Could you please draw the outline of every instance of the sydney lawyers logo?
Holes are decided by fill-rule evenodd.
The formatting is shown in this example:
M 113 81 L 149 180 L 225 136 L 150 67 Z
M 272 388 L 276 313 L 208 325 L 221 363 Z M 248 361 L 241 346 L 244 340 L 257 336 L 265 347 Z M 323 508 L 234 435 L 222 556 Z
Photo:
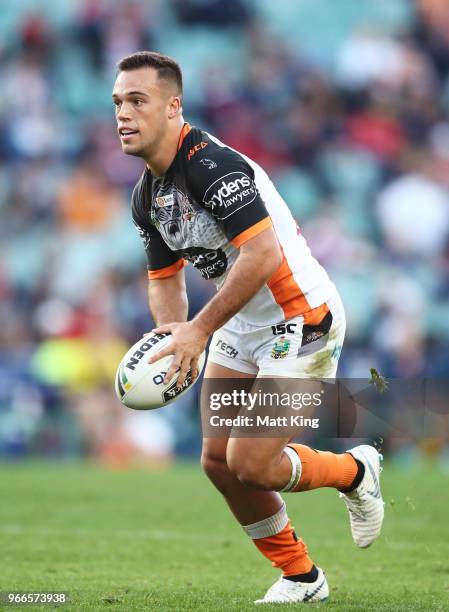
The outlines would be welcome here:
M 227 270 L 227 258 L 225 252 L 221 249 L 207 249 L 200 247 L 189 247 L 183 250 L 184 257 L 190 261 L 196 269 L 198 269 L 203 277 L 207 280 L 221 276 Z
M 217 217 L 222 221 L 243 207 L 251 203 L 257 197 L 257 189 L 252 179 L 246 174 L 242 172 L 231 172 L 221 177 L 211 184 L 205 193 L 203 200 L 206 206 L 210 207 Z

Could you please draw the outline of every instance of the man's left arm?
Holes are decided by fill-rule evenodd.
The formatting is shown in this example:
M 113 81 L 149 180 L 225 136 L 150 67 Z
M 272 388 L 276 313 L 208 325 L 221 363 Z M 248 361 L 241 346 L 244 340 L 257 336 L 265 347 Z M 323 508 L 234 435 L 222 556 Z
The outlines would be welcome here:
M 244 243 L 240 248 L 240 253 L 225 282 L 222 287 L 217 293 L 196 316 L 192 321 L 209 336 L 243 308 L 277 270 L 282 262 L 282 254 L 273 228 L 271 227 Z
M 281 251 L 273 227 L 272 226 L 241 244 L 239 255 L 228 275 L 223 285 L 217 293 L 191 321 L 183 323 L 170 323 L 159 327 L 154 330 L 159 333 L 170 332 L 173 336 L 173 341 L 164 349 L 159 352 L 152 358 L 151 363 L 166 355 L 174 354 L 174 359 L 166 375 L 166 381 L 170 380 L 179 367 L 180 371 L 177 385 L 182 385 L 189 370 L 196 376 L 198 371 L 198 359 L 205 347 L 209 336 L 243 308 L 268 280 L 280 266 L 282 259 Z

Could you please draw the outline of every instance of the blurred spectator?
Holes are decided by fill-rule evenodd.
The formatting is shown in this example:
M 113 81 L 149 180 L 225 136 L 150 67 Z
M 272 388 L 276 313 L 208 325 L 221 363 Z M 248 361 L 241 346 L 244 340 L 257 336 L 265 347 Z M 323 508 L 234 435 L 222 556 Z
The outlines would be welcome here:
M 61 188 L 58 201 L 61 225 L 66 229 L 86 231 L 101 231 L 118 212 L 122 201 L 120 193 L 114 189 L 101 173 L 101 169 L 97 167 L 95 158 L 90 157 L 79 164 L 72 176 L 68 177 Z
M 341 84 L 350 89 L 363 89 L 373 84 L 387 84 L 396 83 L 404 66 L 405 58 L 401 48 L 401 44 L 383 32 L 366 30 L 353 32 L 343 44 L 337 58 L 337 75 Z
M 186 117 L 255 159 L 269 171 L 317 257 L 324 263 L 342 293 L 348 316 L 347 338 L 341 360 L 341 375 L 363 377 L 376 365 L 386 377 L 448 376 L 449 233 L 449 3 L 445 0 L 419 0 L 407 4 L 411 19 L 388 25 L 369 11 L 377 0 L 367 0 L 355 15 L 354 3 L 339 3 L 339 22 L 335 22 L 332 2 L 321 4 L 319 19 L 304 20 L 304 3 L 261 3 L 248 0 L 88 0 L 72 3 L 40 1 L 38 12 L 26 9 L 29 4 L 7 0 L 2 16 L 0 66 L 3 88 L 0 109 L 0 298 L 0 453 L 18 457 L 31 452 L 57 456 L 85 453 L 118 468 L 133 462 L 166 464 L 176 451 L 198 451 L 198 397 L 193 391 L 170 409 L 153 414 L 131 414 L 123 409 L 112 392 L 115 367 L 128 345 L 153 326 L 148 309 L 145 258 L 130 218 L 130 191 L 143 169 L 141 160 L 122 155 L 116 134 L 110 95 L 118 58 L 141 48 L 151 48 L 174 55 L 184 70 Z M 189 266 L 186 271 L 190 291 L 190 316 L 195 315 L 213 291 Z M 318 39 L 321 52 L 312 54 Z
M 249 5 L 242 0 L 171 0 L 172 5 L 175 13 L 180 22 L 186 25 L 205 25 L 215 27 L 237 26 L 241 27 L 247 24 L 251 13 Z
M 153 39 L 151 31 L 152 23 L 153 2 L 144 3 L 133 0 L 127 0 L 120 2 L 106 2 L 102 0 L 86 0 L 79 13 L 78 34 L 79 39 L 85 46 L 89 53 L 89 59 L 93 68 L 97 70 L 105 67 L 112 72 L 120 58 L 131 53 L 136 49 L 148 48 L 153 45 Z
M 444 184 L 440 179 L 439 162 L 431 150 L 422 150 L 417 156 L 416 167 L 409 172 L 397 178 L 386 186 L 380 193 L 378 198 L 377 207 L 380 223 L 385 239 L 385 245 L 393 255 L 429 257 L 441 253 L 449 236 L 449 183 Z
M 416 35 L 419 42 L 427 51 L 434 64 L 441 78 L 446 78 L 449 71 L 449 4 L 444 0 L 417 0 L 418 18 L 416 24 Z

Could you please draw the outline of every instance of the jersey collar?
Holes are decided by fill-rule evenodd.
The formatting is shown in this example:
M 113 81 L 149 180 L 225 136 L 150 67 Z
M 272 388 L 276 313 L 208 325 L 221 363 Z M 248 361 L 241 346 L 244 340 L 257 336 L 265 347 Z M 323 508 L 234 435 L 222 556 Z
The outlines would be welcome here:
M 182 128 L 179 138 L 177 148 L 177 152 L 181 149 L 183 142 L 188 133 L 191 131 L 192 127 L 188 122 L 185 122 Z

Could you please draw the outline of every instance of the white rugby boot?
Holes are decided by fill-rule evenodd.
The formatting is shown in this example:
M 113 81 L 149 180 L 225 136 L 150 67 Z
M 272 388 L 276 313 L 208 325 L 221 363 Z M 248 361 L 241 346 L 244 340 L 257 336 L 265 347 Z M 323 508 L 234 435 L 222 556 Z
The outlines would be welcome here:
M 381 493 L 379 476 L 382 469 L 379 462 L 384 458 L 372 445 L 361 445 L 347 451 L 364 465 L 365 472 L 361 482 L 352 492 L 338 493 L 348 508 L 352 535 L 355 544 L 361 548 L 367 548 L 380 534 L 384 517 L 384 504 Z
M 323 571 L 317 567 L 318 573 L 317 580 L 311 583 L 299 582 L 295 582 L 288 580 L 281 576 L 268 590 L 263 599 L 256 600 L 254 604 L 287 603 L 307 603 L 322 602 L 328 599 L 329 593 L 329 588 Z

